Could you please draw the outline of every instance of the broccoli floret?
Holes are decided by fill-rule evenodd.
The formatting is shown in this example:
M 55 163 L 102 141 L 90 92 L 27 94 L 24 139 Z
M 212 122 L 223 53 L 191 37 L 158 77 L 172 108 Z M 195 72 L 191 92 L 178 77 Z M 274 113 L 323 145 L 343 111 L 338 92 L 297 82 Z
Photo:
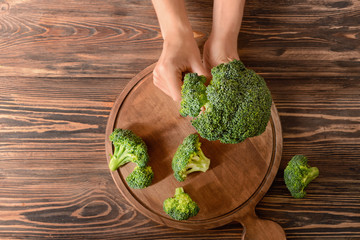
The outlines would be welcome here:
M 208 170 L 210 163 L 210 159 L 206 157 L 200 147 L 201 143 L 197 134 L 191 134 L 187 136 L 179 146 L 173 158 L 172 163 L 172 170 L 173 168 L 175 178 L 180 182 L 185 180 L 188 174 L 196 171 L 200 171 L 205 172 Z
M 150 186 L 151 183 L 154 177 L 154 174 L 151 167 L 150 166 L 142 167 L 136 166 L 131 174 L 130 173 L 126 179 L 127 184 L 132 188 L 135 189 L 142 189 L 147 187 Z
M 111 157 L 109 165 L 110 170 L 114 171 L 123 165 L 129 162 L 133 162 L 137 164 L 137 165 L 141 167 L 145 167 L 149 159 L 148 153 L 147 151 L 147 147 L 143 140 L 138 136 L 134 134 L 131 130 L 118 128 L 113 131 L 109 138 L 112 142 L 114 147 L 114 153 Z
M 190 196 L 186 193 L 184 191 L 182 187 L 178 187 L 180 188 L 176 188 L 174 197 L 166 199 L 163 203 L 163 208 L 166 213 L 172 218 L 176 220 L 186 220 L 191 217 L 196 216 L 200 210 L 196 202 L 192 200 Z
M 183 105 L 180 111 L 181 115 L 196 117 L 192 119 L 192 124 L 201 136 L 211 141 L 219 140 L 223 143 L 238 143 L 243 141 L 247 138 L 259 135 L 265 131 L 268 122 L 270 118 L 272 101 L 271 94 L 263 78 L 257 74 L 252 70 L 246 68 L 240 60 L 234 60 L 230 62 L 218 65 L 211 70 L 212 75 L 212 79 L 210 83 L 206 88 L 206 97 L 198 97 L 203 95 L 204 81 L 200 79 L 204 76 L 197 76 L 185 77 L 183 87 L 188 91 L 182 91 Z M 197 92 L 193 96 L 194 100 L 188 96 L 188 92 Z M 197 116 L 193 113 L 199 113 L 203 107 L 206 109 Z M 186 111 L 189 107 L 192 111 Z M 192 100 L 196 104 L 191 104 Z M 197 85 L 203 85 L 202 87 Z
M 190 73 L 185 75 L 184 79 L 184 83 L 182 86 L 182 96 L 180 114 L 183 116 L 187 116 L 196 117 L 200 112 L 201 108 L 207 101 L 206 92 L 206 88 L 204 84 L 206 81 L 206 76 L 200 76 L 196 73 Z
M 304 198 L 306 195 L 305 189 L 310 182 L 316 178 L 319 174 L 319 169 L 316 167 L 311 167 L 307 164 L 308 160 L 306 156 L 302 155 L 295 155 L 289 162 L 287 166 L 284 171 L 284 177 L 285 183 L 292 196 L 295 198 Z

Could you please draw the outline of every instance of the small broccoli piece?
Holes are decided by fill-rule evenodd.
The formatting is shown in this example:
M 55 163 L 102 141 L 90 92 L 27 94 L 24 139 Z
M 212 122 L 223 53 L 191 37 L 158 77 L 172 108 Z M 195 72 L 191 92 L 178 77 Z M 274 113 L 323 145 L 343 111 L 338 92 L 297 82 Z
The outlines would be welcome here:
M 191 217 L 196 216 L 200 210 L 196 202 L 192 200 L 190 196 L 186 193 L 184 191 L 182 187 L 178 187 L 180 188 L 176 188 L 174 197 L 166 199 L 163 203 L 163 208 L 166 213 L 172 218 L 176 220 L 186 220 Z
M 302 155 L 295 155 L 289 162 L 287 166 L 284 171 L 284 177 L 285 183 L 292 196 L 295 198 L 304 198 L 306 195 L 305 189 L 310 182 L 316 178 L 319 174 L 319 169 L 316 167 L 311 167 L 307 164 L 308 160 L 306 156 Z
M 196 73 L 187 73 L 184 78 L 184 83 L 182 86 L 182 96 L 180 112 L 181 116 L 187 116 L 196 117 L 200 112 L 202 107 L 207 101 L 206 92 L 206 88 L 204 84 L 206 81 L 206 76 L 200 76 Z
M 187 175 L 193 172 L 198 171 L 206 172 L 208 170 L 210 163 L 210 159 L 206 157 L 200 147 L 201 143 L 197 134 L 191 134 L 187 136 L 179 146 L 173 158 L 172 163 L 172 170 L 173 168 L 175 178 L 179 181 L 183 181 L 186 179 Z
M 198 79 L 204 76 L 189 75 L 185 75 L 182 94 L 182 106 L 180 110 L 180 115 L 193 117 L 192 124 L 200 135 L 202 137 L 212 141 L 219 140 L 223 143 L 238 143 L 243 141 L 247 138 L 260 135 L 264 132 L 271 115 L 271 109 L 272 101 L 271 94 L 263 78 L 252 70 L 246 68 L 242 62 L 238 60 L 234 60 L 230 62 L 219 65 L 211 69 L 212 79 L 210 83 L 206 88 L 203 80 Z M 202 107 L 206 109 L 200 113 Z
M 141 167 L 145 167 L 149 159 L 148 153 L 147 151 L 147 147 L 143 140 L 138 136 L 134 134 L 131 130 L 117 128 L 113 132 L 109 137 L 112 142 L 114 147 L 114 153 L 111 157 L 109 165 L 110 170 L 114 171 L 123 165 L 129 162 L 133 162 L 137 164 L 137 165 Z
M 130 187 L 134 189 L 142 189 L 147 187 L 150 186 L 152 181 L 154 177 L 154 174 L 151 167 L 150 166 L 142 167 L 136 166 L 133 171 L 134 172 L 130 173 L 126 179 L 126 181 L 129 186 Z

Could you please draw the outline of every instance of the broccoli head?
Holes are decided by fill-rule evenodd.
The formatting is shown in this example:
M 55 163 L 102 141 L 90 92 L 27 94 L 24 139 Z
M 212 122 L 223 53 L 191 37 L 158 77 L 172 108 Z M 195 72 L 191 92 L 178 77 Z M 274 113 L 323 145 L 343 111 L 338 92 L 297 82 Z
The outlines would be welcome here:
M 185 76 L 182 91 L 182 103 L 180 113 L 184 116 L 193 116 L 192 124 L 201 136 L 211 141 L 219 140 L 223 143 L 238 143 L 243 141 L 247 138 L 259 135 L 265 131 L 268 122 L 271 114 L 272 97 L 264 79 L 252 70 L 246 68 L 240 60 L 234 60 L 230 62 L 218 65 L 211 70 L 212 79 L 209 85 L 205 87 L 203 77 L 192 74 L 191 76 Z M 193 97 L 188 97 L 190 92 Z M 201 112 L 202 107 L 206 108 Z M 204 88 L 206 89 L 204 97 Z
M 184 79 L 184 83 L 182 86 L 182 96 L 180 114 L 183 116 L 187 116 L 196 117 L 200 112 L 202 106 L 207 102 L 206 91 L 206 86 L 204 85 L 206 81 L 206 76 L 200 76 L 196 73 L 190 73 L 185 75 Z
M 147 187 L 150 186 L 152 181 L 154 177 L 154 174 L 151 167 L 150 166 L 142 167 L 136 166 L 133 171 L 134 172 L 130 173 L 126 179 L 126 181 L 129 186 L 130 187 L 134 189 L 142 189 Z
M 186 193 L 184 191 L 182 187 L 178 187 L 180 188 L 176 188 L 174 197 L 166 199 L 163 203 L 163 208 L 166 213 L 172 218 L 176 220 L 186 220 L 191 217 L 196 216 L 200 210 L 196 202 L 192 200 L 190 196 Z
M 187 175 L 193 172 L 198 171 L 206 172 L 208 170 L 210 163 L 210 159 L 206 157 L 200 147 L 201 143 L 197 134 L 191 134 L 187 136 L 179 146 L 173 158 L 172 163 L 172 170 L 173 168 L 175 178 L 179 181 L 183 181 L 186 179 Z
M 284 171 L 284 177 L 285 183 L 292 196 L 295 198 L 304 198 L 306 195 L 305 189 L 310 182 L 316 178 L 319 174 L 319 169 L 316 167 L 311 167 L 307 164 L 308 160 L 306 156 L 302 155 L 295 155 L 289 162 L 287 166 Z
M 129 162 L 133 162 L 137 164 L 137 165 L 141 167 L 145 167 L 149 159 L 148 153 L 147 151 L 147 147 L 143 140 L 138 136 L 134 134 L 131 130 L 126 129 L 116 128 L 109 137 L 113 144 L 114 148 L 114 153 L 111 157 L 109 165 L 110 170 L 114 171 L 123 165 Z

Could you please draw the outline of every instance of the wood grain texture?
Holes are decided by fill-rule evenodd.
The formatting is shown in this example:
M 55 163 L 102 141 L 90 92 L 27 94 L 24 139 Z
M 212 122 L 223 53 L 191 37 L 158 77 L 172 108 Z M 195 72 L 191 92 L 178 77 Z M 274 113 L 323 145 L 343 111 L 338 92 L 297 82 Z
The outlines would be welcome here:
M 240 239 L 241 225 L 235 222 L 216 229 L 193 232 L 182 231 L 160 226 L 139 213 L 126 202 L 118 191 L 108 171 L 105 157 L 104 136 L 107 118 L 114 101 L 132 77 L 157 60 L 161 52 L 162 42 L 157 20 L 150 1 L 113 0 L 109 1 L 0 0 L 0 239 Z M 244 63 L 258 72 L 266 79 L 281 117 L 284 141 L 282 162 L 274 183 L 255 210 L 260 217 L 278 222 L 285 230 L 288 239 L 360 239 L 360 128 L 360 34 L 360 2 L 356 0 L 278 0 L 272 1 L 248 0 L 246 4 L 243 22 L 239 38 L 239 54 Z M 302 201 L 291 198 L 283 182 L 283 170 L 293 154 L 305 154 L 320 170 L 320 176 L 308 187 L 308 197 Z M 211 30 L 212 0 L 187 1 L 188 13 L 200 47 L 202 46 Z

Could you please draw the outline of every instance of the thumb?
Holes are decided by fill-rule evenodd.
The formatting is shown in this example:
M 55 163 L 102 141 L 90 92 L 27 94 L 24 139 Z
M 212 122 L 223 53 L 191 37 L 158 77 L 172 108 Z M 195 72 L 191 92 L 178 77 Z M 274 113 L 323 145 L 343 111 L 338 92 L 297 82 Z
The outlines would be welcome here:
M 175 101 L 181 101 L 181 89 L 182 83 L 181 78 L 182 80 L 182 74 L 180 70 L 176 69 L 172 69 L 168 71 L 167 72 L 166 76 L 163 76 L 166 78 L 167 88 L 168 95 Z
M 197 73 L 199 74 L 197 75 L 203 75 L 207 78 L 208 82 L 210 78 L 211 80 L 211 76 L 210 72 L 207 71 L 202 62 L 197 61 L 193 63 L 191 67 L 191 71 Z

